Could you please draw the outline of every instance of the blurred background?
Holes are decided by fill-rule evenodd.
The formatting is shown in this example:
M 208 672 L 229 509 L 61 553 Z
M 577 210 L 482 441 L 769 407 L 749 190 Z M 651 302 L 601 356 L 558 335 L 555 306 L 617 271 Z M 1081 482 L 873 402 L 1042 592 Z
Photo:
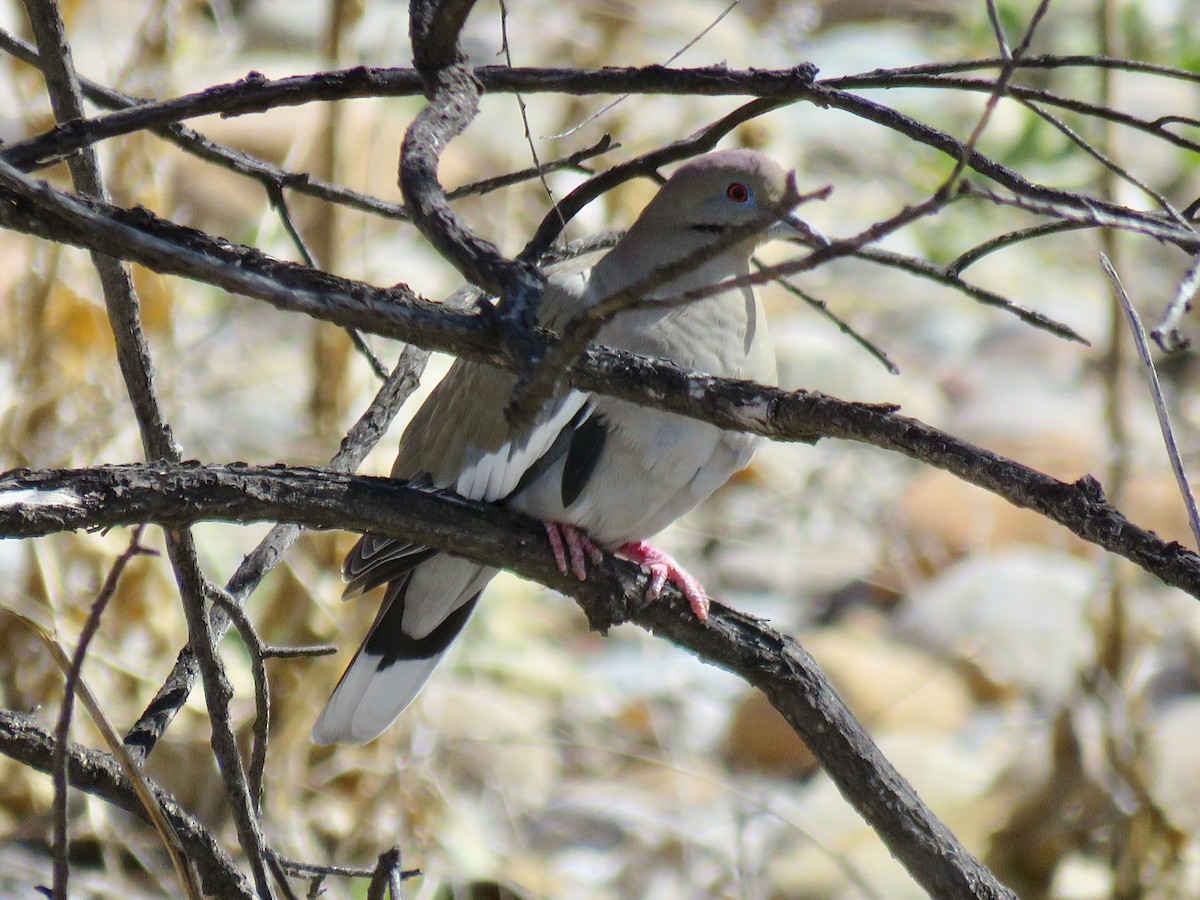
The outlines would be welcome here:
M 659 539 L 721 599 L 797 636 L 817 658 L 894 763 L 951 829 L 1025 899 L 1200 896 L 1200 608 L 1194 599 L 953 477 L 870 447 L 825 441 L 764 447 L 751 468 Z M 354 534 L 305 535 L 248 605 L 264 639 L 275 644 L 336 643 L 336 657 L 269 662 L 273 704 L 263 828 L 273 848 L 297 860 L 362 865 L 399 843 L 413 898 L 902 898 L 923 896 L 761 697 L 734 678 L 630 627 L 594 636 L 571 600 L 505 574 L 495 581 L 459 644 L 400 723 L 367 747 L 313 747 L 308 729 L 376 611 L 373 597 L 342 605 L 338 565 Z M 1069 343 L 940 286 L 858 260 L 840 260 L 796 281 L 890 356 L 897 376 L 790 293 L 766 291 L 782 386 L 901 405 L 905 413 L 1069 481 L 1090 471 L 1134 522 L 1192 545 L 1147 390 L 1097 257 L 1107 251 L 1149 324 L 1160 316 L 1190 261 L 1145 238 L 1081 231 L 1016 245 L 969 267 L 967 279 L 1071 325 L 1092 345 Z M 323 465 L 379 383 L 339 329 L 134 266 L 166 414 L 188 459 Z M 841 0 L 662 3 L 511 1 L 505 22 L 512 65 L 581 67 L 665 63 L 708 28 L 673 64 L 776 68 L 812 61 L 825 76 L 997 54 L 982 0 Z M 258 72 L 275 77 L 359 64 L 408 66 L 407 5 L 383 0 L 65 1 L 62 5 L 80 74 L 138 96 L 169 97 Z M 142 459 L 96 278 L 85 252 L 0 233 L 0 468 L 84 466 Z M 833 196 L 800 212 L 823 233 L 844 237 L 923 199 L 947 176 L 952 162 L 881 127 L 802 102 L 743 125 L 721 145 L 758 147 L 798 172 L 801 191 L 832 184 Z M 398 203 L 397 147 L 422 98 L 318 104 L 190 124 L 225 145 Z M 140 133 L 99 147 L 114 199 L 288 259 L 299 255 L 259 185 Z M 131 726 L 167 674 L 187 634 L 168 563 L 143 556 L 126 570 L 83 674 L 120 732 Z M 687 134 L 745 99 L 533 95 L 523 98 L 537 155 L 551 160 L 610 135 L 623 146 L 590 163 L 597 170 Z M 119 531 L 0 543 L 0 606 L 35 619 L 72 646 L 102 581 L 130 535 Z M 1055 0 L 1037 33 L 1032 52 L 1118 55 L 1198 71 L 1200 27 L 1190 0 Z M 290 208 L 319 265 L 337 274 L 444 298 L 460 279 L 406 224 L 289 194 Z M 74 791 L 70 807 L 75 897 L 172 897 L 178 889 L 153 830 L 107 804 Z M 1030 179 L 1147 208 L 1150 202 L 1022 106 L 1000 103 L 979 148 Z M 0 896 L 26 897 L 49 878 L 50 778 L 0 758 Z M 147 770 L 234 851 L 235 843 L 198 690 L 151 757 Z M 1198 115 L 1200 88 L 1182 80 L 1080 67 L 1023 72 L 1016 81 L 1153 117 Z M 454 186 L 531 165 L 517 97 L 495 94 L 443 158 L 442 182 Z M 1064 113 L 1065 121 L 1182 209 L 1200 193 L 1197 156 L 1142 134 Z M 1020 212 L 970 201 L 888 237 L 884 247 L 944 264 L 984 239 L 1038 221 Z M 0 632 L 0 703 L 54 725 L 62 675 L 31 631 L 5 616 Z M 537 180 L 457 204 L 477 229 L 510 253 L 520 249 L 550 204 Z M 0 69 L 0 138 L 17 140 L 53 125 L 40 74 L 7 58 Z M 965 140 L 981 114 L 986 94 L 910 88 L 869 95 Z M 1195 466 L 1200 440 L 1190 353 L 1159 360 L 1185 462 Z M 222 583 L 268 529 L 207 524 L 194 529 L 207 574 Z M 629 224 L 655 188 L 636 181 L 598 200 L 569 226 L 569 238 Z M 477 64 L 504 64 L 501 8 L 483 2 L 467 22 L 467 46 Z M 235 722 L 247 741 L 254 712 L 249 660 L 235 635 L 222 646 L 237 692 Z M 449 363 L 435 358 L 420 392 L 361 470 L 385 475 L 403 422 Z M 1001 18 L 1016 44 L 1035 4 L 1000 2 Z M 29 39 L 22 5 L 0 2 L 0 26 Z M 365 882 L 330 878 L 327 897 L 363 897 Z M 559 197 L 587 175 L 559 171 L 546 180 Z M 97 747 L 91 722 L 77 712 L 73 737 Z M 388 366 L 401 348 L 368 338 Z M 61 166 L 40 175 L 68 185 Z

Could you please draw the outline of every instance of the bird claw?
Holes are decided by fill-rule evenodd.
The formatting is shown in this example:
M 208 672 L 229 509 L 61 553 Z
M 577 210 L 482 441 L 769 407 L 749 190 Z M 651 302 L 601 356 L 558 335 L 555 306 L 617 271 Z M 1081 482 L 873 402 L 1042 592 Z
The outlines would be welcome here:
M 675 584 L 687 599 L 693 612 L 702 623 L 708 620 L 709 598 L 701 583 L 667 554 L 642 541 L 633 541 L 618 547 L 616 553 L 647 570 L 651 578 L 644 597 L 649 601 L 658 600 L 667 581 Z M 580 582 L 587 580 L 587 562 L 600 566 L 604 558 L 602 550 L 580 529 L 568 524 L 547 521 L 543 523 L 558 570 L 563 574 L 573 573 Z
M 615 551 L 627 559 L 647 569 L 650 575 L 650 583 L 646 591 L 646 599 L 652 601 L 658 599 L 665 584 L 669 580 L 678 587 L 687 599 L 693 612 L 702 623 L 708 620 L 709 599 L 705 590 L 698 580 L 679 565 L 672 557 L 642 541 L 635 541 L 623 545 Z
M 603 553 L 582 530 L 564 523 L 543 522 L 559 572 L 565 575 L 570 571 L 580 581 L 585 581 L 587 577 L 586 564 L 589 559 L 594 566 L 603 563 Z

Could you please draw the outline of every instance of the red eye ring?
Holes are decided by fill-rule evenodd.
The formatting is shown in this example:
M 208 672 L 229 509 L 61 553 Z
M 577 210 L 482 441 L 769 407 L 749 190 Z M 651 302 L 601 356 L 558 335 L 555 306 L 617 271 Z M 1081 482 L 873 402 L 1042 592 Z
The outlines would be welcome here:
M 731 200 L 738 203 L 746 203 L 750 198 L 750 190 L 745 184 L 738 182 L 734 182 L 729 184 L 726 190 L 726 196 Z

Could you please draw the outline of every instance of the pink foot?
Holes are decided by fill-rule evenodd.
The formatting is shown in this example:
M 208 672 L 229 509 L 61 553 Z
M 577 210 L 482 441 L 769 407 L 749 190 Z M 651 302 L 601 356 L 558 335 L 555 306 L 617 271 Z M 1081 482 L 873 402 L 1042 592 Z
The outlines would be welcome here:
M 565 523 L 545 522 L 543 524 L 559 571 L 563 574 L 568 573 L 568 557 L 571 571 L 579 581 L 585 581 L 587 576 L 586 567 L 587 559 L 597 566 L 603 562 L 603 553 L 582 530 Z
M 702 623 L 708 619 L 709 599 L 703 587 L 696 578 L 681 567 L 672 557 L 642 541 L 635 541 L 623 545 L 615 551 L 630 561 L 642 566 L 650 572 L 651 580 L 645 596 L 650 601 L 658 598 L 666 581 L 669 580 L 677 586 L 688 600 L 692 610 Z

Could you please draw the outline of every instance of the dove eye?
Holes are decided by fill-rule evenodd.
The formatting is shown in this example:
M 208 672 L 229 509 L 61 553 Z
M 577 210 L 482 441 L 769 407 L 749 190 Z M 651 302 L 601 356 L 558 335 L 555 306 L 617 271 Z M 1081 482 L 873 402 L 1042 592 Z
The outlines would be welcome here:
M 744 184 L 739 182 L 735 182 L 728 185 L 726 189 L 726 194 L 727 198 L 737 203 L 746 203 L 750 198 L 750 189 Z

